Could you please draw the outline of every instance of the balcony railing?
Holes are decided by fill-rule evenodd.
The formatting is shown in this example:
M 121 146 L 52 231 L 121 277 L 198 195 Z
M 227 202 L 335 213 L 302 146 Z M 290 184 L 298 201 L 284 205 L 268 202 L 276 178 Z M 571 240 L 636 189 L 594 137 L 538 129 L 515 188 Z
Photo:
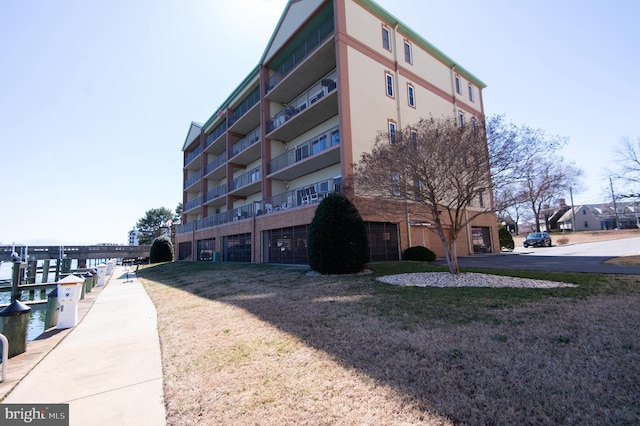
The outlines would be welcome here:
M 235 190 L 254 182 L 261 180 L 261 167 L 256 167 L 256 168 L 237 177 L 233 181 L 230 189 Z
M 184 209 L 185 212 L 197 207 L 199 207 L 201 204 L 201 197 L 198 197 L 186 203 L 185 202 Z
M 302 62 L 328 38 L 333 34 L 334 26 L 333 17 L 332 17 L 327 21 L 298 48 L 290 57 L 286 59 L 284 63 L 276 69 L 274 73 L 269 79 L 267 83 L 267 93 L 277 85 L 298 65 Z
M 339 144 L 340 138 L 338 127 L 337 126 L 323 133 L 285 153 L 275 158 L 268 163 L 268 173 L 271 174 L 304 160 L 310 156 L 320 153 Z
M 330 194 L 342 191 L 342 178 L 335 178 L 322 181 L 274 196 L 267 200 L 263 200 L 261 209 L 264 214 L 285 210 L 292 208 L 320 202 L 325 197 Z
M 302 187 L 280 194 L 274 196 L 258 203 L 253 203 L 220 213 L 182 225 L 178 226 L 176 230 L 177 234 L 182 234 L 196 230 L 209 228 L 233 222 L 240 221 L 264 215 L 288 210 L 288 209 L 316 203 L 319 203 L 323 198 L 332 193 L 338 193 L 342 191 L 341 178 L 333 178 Z
M 255 105 L 260 101 L 260 96 L 259 87 L 258 87 L 232 112 L 229 125 L 231 126 L 236 122 L 245 114 Z
M 206 166 L 205 171 L 205 175 L 211 173 L 211 172 L 219 167 L 227 161 L 226 151 L 222 153 L 222 154 L 217 157 Z
M 290 103 L 282 110 L 272 117 L 268 124 L 268 132 L 271 132 L 284 124 L 289 120 L 308 108 L 309 107 L 331 92 L 336 89 L 337 85 L 335 79 L 335 72 L 332 75 L 322 80 L 316 84 L 310 89 Z
M 196 149 L 187 155 L 184 162 L 184 166 L 188 165 L 188 164 L 200 155 L 201 151 L 201 149 L 199 145 Z
M 226 183 L 219 186 L 208 192 L 205 196 L 205 202 L 207 202 L 225 195 L 227 191 L 227 187 Z
M 176 227 L 176 234 L 181 235 L 193 231 L 195 222 L 190 222 L 186 224 L 181 224 Z
M 184 189 L 185 189 L 192 185 L 202 178 L 202 174 L 201 171 L 198 171 L 198 172 L 186 179 L 184 183 Z
M 205 148 L 208 147 L 216 140 L 221 136 L 222 136 L 227 129 L 226 122 L 226 120 L 225 120 L 209 134 L 207 135 L 205 144 Z
M 260 141 L 261 135 L 261 127 L 259 127 L 244 137 L 237 142 L 232 145 L 231 154 L 230 158 L 234 157 L 252 145 Z

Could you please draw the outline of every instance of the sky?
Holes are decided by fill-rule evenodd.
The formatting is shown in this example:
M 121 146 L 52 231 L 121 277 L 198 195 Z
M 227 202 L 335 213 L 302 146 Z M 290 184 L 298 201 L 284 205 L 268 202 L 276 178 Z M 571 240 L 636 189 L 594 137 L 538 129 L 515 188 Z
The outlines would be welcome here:
M 0 0 L 0 171 L 3 177 L 0 187 L 0 244 L 58 245 L 111 243 L 127 244 L 127 233 L 149 209 L 164 207 L 174 210 L 182 198 L 182 147 L 191 121 L 205 122 L 257 64 L 286 5 L 286 0 Z M 605 202 L 611 198 L 607 169 L 615 165 L 615 148 L 625 138 L 640 138 L 636 122 L 639 115 L 640 85 L 636 80 L 640 69 L 640 2 L 634 0 L 563 2 L 552 0 L 378 0 L 379 4 L 485 83 L 483 96 L 486 115 L 504 114 L 508 120 L 569 139 L 562 152 L 548 154 L 563 157 L 584 171 L 581 184 L 573 193 L 575 205 Z

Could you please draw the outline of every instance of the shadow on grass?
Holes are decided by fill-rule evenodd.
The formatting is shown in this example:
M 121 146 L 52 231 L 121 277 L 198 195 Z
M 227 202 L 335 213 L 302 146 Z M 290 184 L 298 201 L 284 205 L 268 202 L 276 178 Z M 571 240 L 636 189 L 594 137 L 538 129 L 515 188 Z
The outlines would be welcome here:
M 139 270 L 138 276 L 187 291 L 197 296 L 238 307 L 298 338 L 306 344 L 329 354 L 347 368 L 355 369 L 379 383 L 394 388 L 408 403 L 449 418 L 456 424 L 632 424 L 640 422 L 640 334 L 637 325 L 640 321 L 639 282 L 637 278 L 573 274 L 533 273 L 536 277 L 578 283 L 580 287 L 542 290 L 503 288 L 422 288 L 389 286 L 376 281 L 375 276 L 395 273 L 443 270 L 419 263 L 396 263 L 373 265 L 373 274 L 352 276 L 307 276 L 305 268 L 264 265 L 242 265 L 199 263 L 171 263 Z M 496 271 L 530 277 L 531 273 Z

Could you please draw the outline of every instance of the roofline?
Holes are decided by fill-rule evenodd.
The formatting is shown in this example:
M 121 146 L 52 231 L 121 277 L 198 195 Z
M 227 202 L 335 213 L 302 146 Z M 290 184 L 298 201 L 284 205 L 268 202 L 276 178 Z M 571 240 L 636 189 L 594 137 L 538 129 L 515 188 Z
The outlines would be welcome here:
M 265 59 L 267 54 L 276 35 L 283 21 L 293 2 L 292 0 L 288 0 L 284 10 L 281 15 L 272 33 L 272 34 L 267 43 L 264 51 L 260 58 L 259 64 L 264 64 Z
M 192 121 L 189 127 L 189 130 L 185 138 L 185 143 L 184 141 L 182 151 L 184 151 L 188 146 L 187 144 L 189 135 L 191 132 L 191 130 L 194 126 L 200 129 L 202 129 L 203 125 L 204 124 Z
M 218 111 L 225 109 L 234 97 L 235 97 L 244 89 L 245 89 L 249 81 L 250 81 L 259 75 L 259 71 L 260 65 L 257 65 L 242 81 L 227 98 L 221 104 L 221 105 L 202 126 L 205 129 L 211 125 L 218 117 Z
M 471 82 L 480 88 L 484 88 L 488 86 L 474 75 L 425 39 L 393 15 L 372 0 L 354 0 L 362 5 L 394 27 L 397 25 L 399 31 L 410 37 L 422 47 L 450 68 L 455 68 L 456 71 L 463 75 Z

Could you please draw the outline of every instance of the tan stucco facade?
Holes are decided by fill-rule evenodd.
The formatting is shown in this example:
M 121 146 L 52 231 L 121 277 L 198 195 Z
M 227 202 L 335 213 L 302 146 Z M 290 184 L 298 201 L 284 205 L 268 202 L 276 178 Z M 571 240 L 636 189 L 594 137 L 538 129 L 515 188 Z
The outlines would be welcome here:
M 327 194 L 341 190 L 343 181 L 350 173 L 351 165 L 370 149 L 379 132 L 388 132 L 390 122 L 399 130 L 429 116 L 483 118 L 482 91 L 484 84 L 372 1 L 366 0 L 299 0 L 289 2 L 257 68 L 246 78 L 204 125 L 190 129 L 183 148 L 185 161 L 183 202 L 185 206 L 182 225 L 177 232 L 176 245 L 192 244 L 194 254 L 197 241 L 215 241 L 215 249 L 223 251 L 222 241 L 226 236 L 250 235 L 251 262 L 265 262 L 265 232 L 310 224 L 318 202 Z M 391 217 L 378 217 L 363 205 L 362 214 L 365 221 L 390 223 L 397 227 L 398 252 L 412 245 L 425 245 L 442 256 L 441 241 L 426 222 L 400 211 Z M 479 227 L 490 237 L 489 247 L 498 247 L 495 215 L 488 213 L 477 218 L 460 239 L 458 254 L 472 254 Z

